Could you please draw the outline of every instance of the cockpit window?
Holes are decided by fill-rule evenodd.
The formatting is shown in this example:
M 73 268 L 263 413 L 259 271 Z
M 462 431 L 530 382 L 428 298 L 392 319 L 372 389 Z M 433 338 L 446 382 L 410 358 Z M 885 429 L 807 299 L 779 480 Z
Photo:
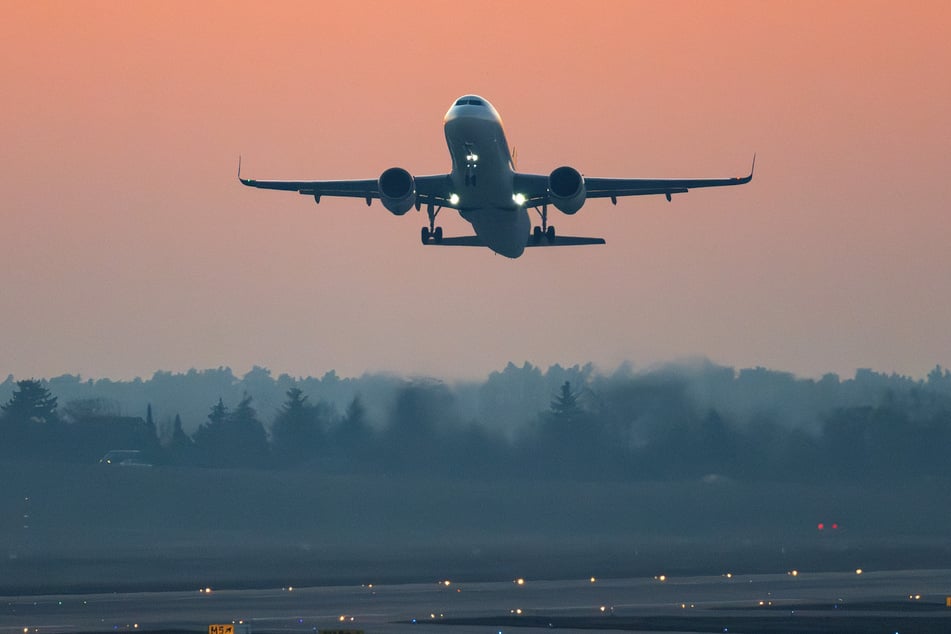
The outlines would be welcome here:
M 468 105 L 485 106 L 483 100 L 476 98 L 465 97 L 459 99 L 455 102 L 455 106 Z
M 472 105 L 481 106 L 485 105 L 481 99 L 474 98 L 470 98 L 469 100 L 469 104 Z
M 464 98 L 459 98 L 455 104 L 456 106 L 465 105 L 468 103 L 468 99 Z

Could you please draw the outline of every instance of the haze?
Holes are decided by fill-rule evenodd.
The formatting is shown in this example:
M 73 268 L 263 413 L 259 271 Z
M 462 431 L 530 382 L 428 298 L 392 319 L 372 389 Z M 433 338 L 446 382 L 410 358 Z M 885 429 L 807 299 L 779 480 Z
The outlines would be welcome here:
M 245 370 L 256 364 L 296 375 L 356 375 L 367 370 L 471 378 L 525 359 L 542 366 L 591 361 L 604 368 L 702 355 L 735 367 L 767 366 L 812 376 L 864 367 L 919 376 L 951 357 L 951 265 L 948 175 L 951 171 L 951 51 L 949 3 L 565 3 L 286 3 L 265 11 L 256 3 L 3 3 L 0 42 L 3 101 L 0 134 L 3 291 L 0 295 L 0 374 L 51 376 L 66 372 L 120 378 L 223 365 Z M 417 241 L 424 214 L 393 217 L 378 204 L 326 199 L 319 207 L 303 196 L 246 190 L 234 178 L 239 152 L 248 175 L 260 178 L 368 178 L 395 164 L 419 175 L 449 170 L 440 121 L 454 97 L 482 93 L 499 109 L 523 170 L 544 173 L 565 163 L 591 175 L 645 177 L 743 175 L 757 152 L 757 176 L 749 186 L 664 197 L 590 202 L 574 217 L 552 216 L 560 232 L 607 237 L 605 247 L 537 250 L 514 262 L 482 250 L 422 248 Z M 446 232 L 464 230 L 464 222 L 445 215 Z

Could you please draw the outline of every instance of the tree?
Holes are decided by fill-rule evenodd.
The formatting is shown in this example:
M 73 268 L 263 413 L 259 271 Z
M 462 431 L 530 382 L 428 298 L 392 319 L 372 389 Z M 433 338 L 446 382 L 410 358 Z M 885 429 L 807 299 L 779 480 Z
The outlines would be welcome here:
M 1 407 L 4 419 L 21 422 L 53 423 L 58 422 L 57 410 L 57 398 L 51 395 L 49 391 L 38 381 L 31 379 L 27 380 L 17 381 L 17 388 L 9 401 Z
M 62 447 L 63 442 L 60 420 L 57 414 L 57 399 L 38 381 L 30 379 L 16 382 L 17 387 L 9 401 L 0 407 L 0 422 L 2 422 L 3 450 L 13 455 L 21 454 L 25 452 L 45 455 L 57 453 Z
M 230 410 L 223 404 L 223 399 L 219 396 L 219 401 L 212 407 L 206 420 L 194 434 L 194 446 L 199 451 L 200 459 L 205 465 L 216 465 L 220 462 L 224 463 L 222 452 L 223 439 L 228 435 L 225 427 Z
M 264 466 L 268 458 L 267 435 L 254 409 L 251 405 L 252 397 L 246 393 L 233 412 L 229 411 L 221 398 L 208 415 L 208 419 L 196 432 L 194 438 L 195 445 L 199 452 L 202 463 L 208 466 L 229 467 L 239 468 Z
M 365 471 L 371 463 L 375 461 L 377 449 L 374 432 L 367 421 L 366 410 L 361 397 L 357 394 L 350 402 L 342 420 L 334 427 L 330 435 L 330 439 L 335 449 L 346 463 L 346 468 L 351 471 Z
M 550 404 L 551 413 L 555 418 L 564 419 L 569 421 L 577 419 L 581 415 L 582 411 L 578 401 L 578 397 L 577 393 L 572 392 L 570 382 L 566 380 L 561 387 L 559 395 Z
M 195 460 L 195 445 L 193 441 L 184 431 L 180 415 L 176 414 L 173 425 L 173 430 L 167 448 L 170 458 L 170 463 L 178 465 L 185 465 L 192 464 Z
M 299 464 L 314 458 L 324 436 L 321 412 L 327 408 L 322 404 L 315 406 L 308 403 L 308 398 L 298 387 L 293 387 L 286 391 L 287 399 L 277 416 L 272 426 L 272 441 L 276 458 L 288 465 Z
M 255 409 L 251 407 L 252 397 L 246 392 L 227 421 L 227 427 L 230 433 L 230 445 L 234 455 L 246 465 L 260 467 L 267 464 L 269 456 L 269 448 L 267 434 L 262 423 L 257 417 Z

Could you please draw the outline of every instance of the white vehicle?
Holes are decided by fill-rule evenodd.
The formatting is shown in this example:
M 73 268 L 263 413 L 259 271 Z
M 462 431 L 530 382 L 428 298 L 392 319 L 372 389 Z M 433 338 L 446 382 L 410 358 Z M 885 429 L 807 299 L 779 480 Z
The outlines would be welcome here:
M 143 460 L 143 456 L 141 450 L 111 450 L 104 455 L 100 460 L 100 464 L 115 466 L 128 466 L 151 467 L 151 464 Z
M 388 168 L 376 179 L 354 180 L 271 181 L 241 178 L 239 159 L 238 178 L 243 185 L 260 188 L 293 191 L 312 196 L 319 203 L 322 196 L 363 198 L 368 205 L 377 197 L 392 214 L 403 215 L 412 208 L 426 207 L 430 226 L 422 228 L 421 237 L 424 245 L 462 246 L 483 246 L 509 258 L 518 258 L 527 246 L 555 246 L 605 244 L 603 238 L 559 236 L 548 222 L 548 206 L 552 205 L 565 214 L 575 214 L 589 198 L 610 198 L 615 205 L 618 197 L 640 195 L 663 194 L 670 200 L 672 194 L 686 192 L 692 188 L 740 185 L 751 181 L 753 170 L 745 177 L 714 179 L 663 179 L 587 178 L 574 168 L 562 165 L 546 175 L 517 173 L 498 111 L 485 99 L 476 95 L 466 95 L 455 101 L 444 118 L 444 129 L 452 163 L 449 174 L 417 176 L 400 167 Z M 444 208 L 454 209 L 473 226 L 475 236 L 445 237 L 441 227 L 434 225 L 438 214 Z M 541 226 L 531 227 L 528 209 L 534 209 L 539 215 Z

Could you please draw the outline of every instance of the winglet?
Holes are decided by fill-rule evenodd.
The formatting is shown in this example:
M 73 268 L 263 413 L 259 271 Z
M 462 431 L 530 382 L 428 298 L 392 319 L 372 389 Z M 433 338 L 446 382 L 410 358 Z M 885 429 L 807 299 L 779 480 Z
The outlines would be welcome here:
M 238 170 L 237 176 L 240 183 L 244 185 L 250 185 L 254 182 L 253 179 L 241 179 L 241 169 L 242 159 L 239 153 Z
M 737 184 L 743 184 L 748 183 L 752 180 L 755 168 L 756 153 L 754 154 L 751 167 L 750 172 L 747 176 L 734 178 L 733 181 Z

